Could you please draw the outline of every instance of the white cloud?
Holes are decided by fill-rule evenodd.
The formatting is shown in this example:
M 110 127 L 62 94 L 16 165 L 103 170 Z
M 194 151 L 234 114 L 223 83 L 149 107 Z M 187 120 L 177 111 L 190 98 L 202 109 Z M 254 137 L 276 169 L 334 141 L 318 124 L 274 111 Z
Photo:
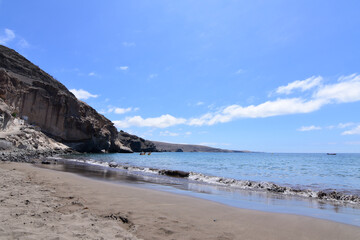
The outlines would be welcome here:
M 196 106 L 200 106 L 204 104 L 205 103 L 200 101 L 196 103 Z
M 312 126 L 304 126 L 298 129 L 298 131 L 310 131 L 317 130 L 321 130 L 322 128 L 318 126 L 310 125 Z
M 132 108 L 130 107 L 128 108 L 116 108 L 114 109 L 114 113 L 119 114 L 124 114 L 124 113 L 132 111 Z
M 274 116 L 294 114 L 301 113 L 307 113 L 315 111 L 321 108 L 323 101 L 319 100 L 311 100 L 307 101 L 303 99 L 297 98 L 291 98 L 287 99 L 278 99 L 274 101 L 268 101 L 264 103 L 257 105 L 252 105 L 245 107 L 238 105 L 233 105 L 229 106 L 222 110 L 216 113 L 208 113 L 198 118 L 193 118 L 189 120 L 188 124 L 191 125 L 201 126 L 204 125 L 212 125 L 218 123 L 223 123 L 231 121 L 235 119 L 242 118 L 262 118 Z
M 129 67 L 127 66 L 120 66 L 116 68 L 118 70 L 125 71 L 129 69 Z
M 160 134 L 160 136 L 177 136 L 180 134 L 176 133 L 167 131 L 161 131 Z
M 138 108 L 134 108 L 130 107 L 126 108 L 122 108 L 116 107 L 109 105 L 107 110 L 106 111 L 104 110 L 101 112 L 109 113 L 122 114 L 133 111 L 137 111 L 140 109 Z
M 14 31 L 9 29 L 5 28 L 4 33 L 5 31 L 5 35 L 0 36 L 0 44 L 6 45 L 4 44 L 6 44 L 14 39 L 16 35 L 15 35 Z
M 172 116 L 168 114 L 164 114 L 166 115 L 162 115 L 159 117 L 151 118 L 147 118 L 145 119 L 140 116 L 128 117 L 123 120 L 113 121 L 116 127 L 121 128 L 127 128 L 131 126 L 143 127 L 147 127 L 164 128 L 180 124 L 184 124 L 187 120 L 183 118 L 177 118 Z
M 90 76 L 95 76 L 97 75 L 93 72 L 91 72 L 87 75 Z
M 279 98 L 272 101 L 268 101 L 255 105 L 242 106 L 236 104 L 224 107 L 219 110 L 214 110 L 198 117 L 187 119 L 174 117 L 170 115 L 165 115 L 155 118 L 148 118 L 144 119 L 139 116 L 131 117 L 121 121 L 116 121 L 124 127 L 131 126 L 147 126 L 163 128 L 179 124 L 185 124 L 193 126 L 213 125 L 219 123 L 224 123 L 243 118 L 262 118 L 285 115 L 310 113 L 316 111 L 329 104 L 344 103 L 349 102 L 360 101 L 360 75 L 352 74 L 352 75 L 340 77 L 338 83 L 321 85 L 322 77 L 312 77 L 302 81 L 296 81 L 285 86 L 277 89 L 278 93 L 290 94 L 293 90 L 298 89 L 302 91 L 308 90 L 317 86 L 313 94 L 307 97 L 287 98 Z M 350 127 L 348 122 L 347 124 L 339 125 L 338 128 Z M 352 134 L 352 131 L 345 131 L 344 135 Z M 198 105 L 203 104 L 199 101 Z M 336 127 L 330 126 L 329 129 Z
M 360 125 L 359 125 L 354 128 L 350 130 L 346 131 L 343 132 L 342 135 L 359 135 L 360 133 Z
M 316 77 L 314 76 L 311 77 L 305 80 L 299 80 L 292 82 L 285 86 L 281 86 L 276 89 L 276 93 L 280 94 L 284 94 L 288 95 L 292 93 L 294 89 L 299 89 L 303 92 L 312 88 L 320 85 L 323 79 L 321 76 Z
M 353 75 L 339 77 L 339 83 L 322 86 L 319 90 L 314 93 L 313 98 L 322 99 L 329 102 L 329 103 L 333 102 L 338 103 L 343 103 L 359 101 L 360 99 L 360 75 L 351 74 Z
M 122 45 L 126 47 L 134 47 L 137 45 L 133 42 L 123 42 Z
M 291 93 L 292 90 L 299 88 L 303 90 L 307 90 L 316 86 L 320 86 L 319 87 L 310 99 L 300 98 L 280 98 L 273 101 L 269 101 L 256 105 L 245 106 L 233 105 L 224 108 L 224 109 L 214 113 L 208 113 L 203 115 L 198 118 L 193 118 L 188 121 L 188 125 L 194 125 L 198 126 L 207 125 L 212 125 L 218 123 L 223 123 L 242 118 L 261 118 L 284 115 L 315 112 L 325 105 L 335 103 L 340 103 L 358 101 L 360 100 L 360 75 L 353 74 L 351 75 L 339 78 L 340 82 L 336 84 L 323 85 L 319 85 L 322 80 L 322 77 L 311 77 L 306 80 L 293 82 L 282 88 L 278 88 L 277 92 L 286 93 Z
M 76 90 L 78 89 L 70 89 L 70 93 L 71 91 L 77 98 L 82 100 L 86 100 L 90 98 L 97 98 L 99 95 L 92 94 L 82 89 Z

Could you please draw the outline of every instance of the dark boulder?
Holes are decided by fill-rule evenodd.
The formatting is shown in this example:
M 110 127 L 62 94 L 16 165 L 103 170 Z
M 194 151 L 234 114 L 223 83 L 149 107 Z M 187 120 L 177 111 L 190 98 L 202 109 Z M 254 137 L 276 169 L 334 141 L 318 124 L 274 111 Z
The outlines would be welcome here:
M 189 172 L 182 171 L 178 170 L 160 170 L 159 173 L 161 175 L 165 175 L 169 176 L 174 177 L 186 178 L 189 177 Z

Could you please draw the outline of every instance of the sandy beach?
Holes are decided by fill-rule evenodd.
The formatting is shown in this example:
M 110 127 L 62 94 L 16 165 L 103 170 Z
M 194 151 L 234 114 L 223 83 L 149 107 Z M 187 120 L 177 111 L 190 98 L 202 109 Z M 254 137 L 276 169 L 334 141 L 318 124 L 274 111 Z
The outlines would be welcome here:
M 110 183 L 85 178 L 69 173 L 60 172 L 36 167 L 31 164 L 0 162 L 0 239 L 360 239 L 360 227 L 348 225 L 302 216 L 263 212 L 236 208 L 208 201 L 180 195 Z

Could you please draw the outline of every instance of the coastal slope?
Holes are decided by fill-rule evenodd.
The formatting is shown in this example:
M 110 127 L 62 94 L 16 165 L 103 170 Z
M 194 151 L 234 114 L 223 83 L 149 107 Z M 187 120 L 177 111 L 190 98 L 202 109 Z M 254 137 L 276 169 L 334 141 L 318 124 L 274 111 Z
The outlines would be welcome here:
M 225 149 L 216 148 L 200 145 L 183 144 L 169 143 L 156 141 L 152 141 L 156 147 L 157 150 L 161 152 L 250 152 L 248 151 L 247 151 L 227 150 Z
M 4 46 L 0 45 L 0 98 L 11 110 L 12 117 L 20 117 L 28 123 L 37 127 L 45 134 L 79 152 L 133 152 L 130 148 L 124 146 L 117 138 L 118 133 L 113 123 L 84 102 L 80 101 L 61 83 L 22 56 L 15 51 Z

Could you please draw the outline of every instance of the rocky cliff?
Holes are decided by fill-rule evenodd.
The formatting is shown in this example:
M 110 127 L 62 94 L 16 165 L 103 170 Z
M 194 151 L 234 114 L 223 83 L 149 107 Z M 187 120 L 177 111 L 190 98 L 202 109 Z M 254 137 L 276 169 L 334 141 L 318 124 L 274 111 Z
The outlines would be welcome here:
M 146 140 L 135 135 L 132 135 L 123 131 L 120 131 L 118 135 L 118 140 L 126 146 L 133 150 L 131 151 L 138 152 L 155 152 L 159 151 L 156 149 L 156 147 L 152 141 Z
M 112 122 L 103 116 L 99 114 L 91 107 L 85 103 L 76 99 L 76 97 L 62 84 L 33 64 L 15 51 L 4 46 L 0 45 L 0 97 L 3 101 L 11 110 L 13 116 L 17 116 L 25 119 L 27 123 L 39 127 L 42 132 L 60 142 L 80 152 L 132 152 L 131 149 L 123 145 L 117 138 L 118 133 Z M 7 114 L 3 114 L 5 118 L 9 118 Z

